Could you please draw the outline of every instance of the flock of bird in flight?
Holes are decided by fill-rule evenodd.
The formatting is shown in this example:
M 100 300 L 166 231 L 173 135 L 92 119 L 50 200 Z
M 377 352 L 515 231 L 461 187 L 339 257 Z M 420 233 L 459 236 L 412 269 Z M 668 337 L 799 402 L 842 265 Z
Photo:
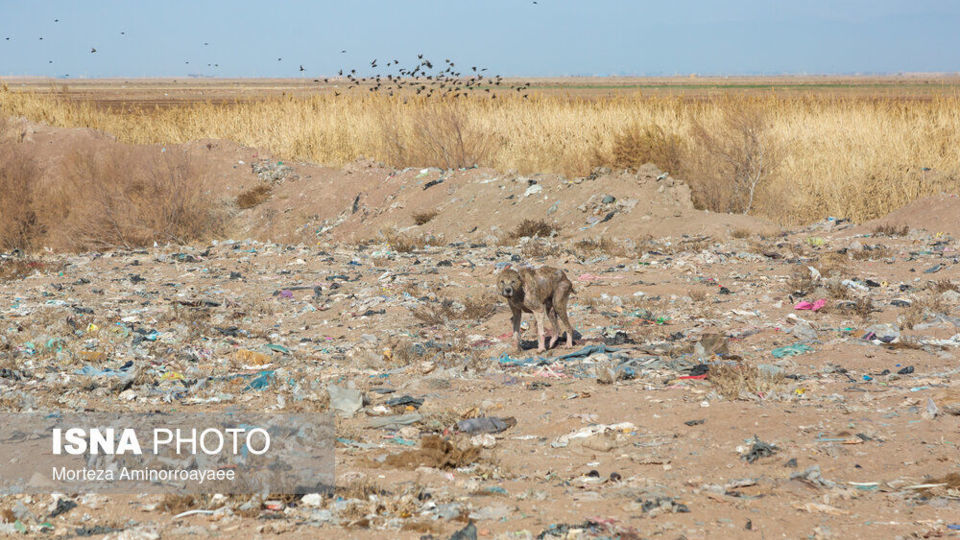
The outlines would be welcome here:
M 489 95 L 490 99 L 497 99 L 497 90 L 515 92 L 525 99 L 529 97 L 530 83 L 506 84 L 501 75 L 485 75 L 486 67 L 470 66 L 469 70 L 456 69 L 456 64 L 448 58 L 435 69 L 433 62 L 418 53 L 416 62 L 412 66 L 402 67 L 398 59 L 387 61 L 385 65 L 378 64 L 378 58 L 370 62 L 370 68 L 374 69 L 395 66 L 388 72 L 359 77 L 356 69 L 340 69 L 336 77 L 312 79 L 314 83 L 332 84 L 336 86 L 335 96 L 341 95 L 340 83 L 347 83 L 344 92 L 363 87 L 370 92 L 382 92 L 392 96 L 399 94 L 404 89 L 426 97 L 434 96 L 459 98 L 472 94 Z M 207 68 L 219 68 L 219 63 L 208 63 Z M 303 64 L 298 64 L 300 74 L 307 71 Z M 97 54 L 97 47 L 91 47 L 90 54 Z M 283 62 L 283 57 L 278 57 L 276 62 Z M 347 53 L 347 49 L 341 49 L 341 54 Z M 125 31 L 121 31 L 120 36 L 126 36 Z M 12 41 L 8 35 L 4 41 Z M 203 42 L 203 46 L 209 46 L 209 42 Z M 59 23 L 59 19 L 54 19 L 54 23 Z M 186 59 L 185 64 L 189 65 L 190 61 Z M 53 60 L 49 60 L 49 64 L 54 64 Z M 44 39 L 41 35 L 39 41 Z

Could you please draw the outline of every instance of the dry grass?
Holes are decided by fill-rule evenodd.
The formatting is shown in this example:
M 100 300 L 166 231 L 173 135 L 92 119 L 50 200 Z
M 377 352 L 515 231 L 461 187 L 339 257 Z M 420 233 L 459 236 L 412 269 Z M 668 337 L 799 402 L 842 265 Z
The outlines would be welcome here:
M 598 165 L 610 165 L 617 168 L 628 169 L 636 169 L 647 163 L 653 163 L 662 170 L 669 171 L 676 173 L 681 170 L 684 153 L 684 141 L 682 137 L 674 133 L 667 133 L 661 126 L 654 124 L 643 125 L 635 124 L 614 136 L 612 156 L 597 156 Z
M 811 293 L 816 287 L 817 283 L 813 278 L 808 268 L 802 266 L 794 269 L 791 274 L 786 283 L 787 293 L 798 296 L 805 296 Z
M 411 312 L 416 319 L 431 326 L 441 325 L 458 318 L 458 314 L 454 308 L 452 300 L 447 299 L 436 303 L 431 303 L 411 310 Z
M 500 300 L 498 296 L 492 292 L 488 292 L 479 296 L 471 296 L 464 299 L 460 302 L 464 305 L 464 310 L 461 315 L 464 319 L 476 321 L 483 321 L 492 316 L 495 311 Z
M 154 242 L 179 244 L 218 235 L 223 225 L 222 207 L 204 190 L 204 171 L 180 152 L 153 153 L 147 148 L 114 147 L 100 151 L 78 151 L 68 156 L 55 181 L 49 181 L 17 144 L 0 144 L 0 245 L 0 249 L 34 250 L 43 247 L 59 250 L 76 250 L 120 247 L 129 248 L 150 245 Z
M 480 165 L 488 165 L 497 139 L 484 125 L 467 103 L 451 100 L 425 100 L 414 110 L 401 107 L 399 101 L 383 100 L 378 100 L 376 106 L 385 160 L 395 167 L 402 167 L 414 163 L 437 166 L 448 169 L 463 168 Z
M 17 249 L 26 250 L 32 249 L 35 243 L 44 232 L 44 225 L 38 213 L 39 199 L 42 195 L 39 191 L 40 172 L 35 162 L 14 144 L 0 144 L 0 209 L 0 251 Z M 0 134 L 4 128 L 0 125 Z
M 947 291 L 951 291 L 960 292 L 960 285 L 951 281 L 946 279 L 942 279 L 937 281 L 932 284 L 932 288 L 934 292 L 938 293 L 942 293 Z
M 260 184 L 244 191 L 239 194 L 236 200 L 237 206 L 241 209 L 249 209 L 257 206 L 269 199 L 272 193 L 271 186 L 264 184 Z
M 707 297 L 706 291 L 702 289 L 692 289 L 688 291 L 687 296 L 689 296 L 693 302 L 699 303 L 705 301 Z
M 69 101 L 55 94 L 0 91 L 0 115 L 19 115 L 55 126 L 96 128 L 116 135 L 121 141 L 139 143 L 174 143 L 205 138 L 231 139 L 245 145 L 268 149 L 282 159 L 309 161 L 338 166 L 364 156 L 397 165 L 454 167 L 477 163 L 524 174 L 544 172 L 584 177 L 597 163 L 597 156 L 637 155 L 648 146 L 647 159 L 669 163 L 675 154 L 661 150 L 683 139 L 680 170 L 691 181 L 700 206 L 744 211 L 749 205 L 750 180 L 760 171 L 752 212 L 786 223 L 812 222 L 828 216 L 844 216 L 860 221 L 886 214 L 918 197 L 943 191 L 957 192 L 960 157 L 954 150 L 960 145 L 960 96 L 936 96 L 926 99 L 861 95 L 751 96 L 725 94 L 697 100 L 636 95 L 590 99 L 532 94 L 529 99 L 505 94 L 494 100 L 472 97 L 438 102 L 421 96 L 341 95 L 326 94 L 278 97 L 233 103 L 192 103 L 128 113 L 121 109 Z M 638 143 L 628 142 L 627 133 L 638 133 Z M 277 117 L 285 119 L 283 129 L 275 129 Z
M 869 319 L 872 313 L 879 311 L 874 305 L 872 300 L 868 297 L 864 296 L 857 299 L 853 307 L 853 311 L 865 321 Z
M 499 299 L 494 293 L 485 293 L 479 296 L 473 296 L 457 301 L 448 298 L 410 310 L 415 318 L 429 325 L 439 325 L 458 320 L 469 321 L 482 321 L 488 319 L 496 310 Z M 460 309 L 457 304 L 461 304 L 464 308 Z
M 601 253 L 614 257 L 629 257 L 633 255 L 630 251 L 620 244 L 611 240 L 606 237 L 601 237 L 597 239 L 584 238 L 574 243 L 572 251 L 576 254 L 582 256 Z
M 525 237 L 539 237 L 546 238 L 551 236 L 555 233 L 559 233 L 559 227 L 542 220 L 523 219 L 510 234 L 510 239 L 514 240 Z
M 822 253 L 814 265 L 824 278 L 837 277 L 841 275 L 849 266 L 849 258 L 844 254 L 833 251 L 833 252 Z
M 735 365 L 721 365 L 711 365 L 708 379 L 720 395 L 727 399 L 735 400 L 747 396 L 767 397 L 770 393 L 783 386 L 785 380 L 783 374 L 768 374 L 755 367 L 741 364 Z
M 22 279 L 35 272 L 45 270 L 46 266 L 42 261 L 28 258 L 22 259 L 16 257 L 11 259 L 0 259 L 0 282 L 17 280 Z
M 850 293 L 849 288 L 842 284 L 840 280 L 834 280 L 827 283 L 826 290 L 830 297 L 836 300 L 844 300 L 848 298 Z
M 434 210 L 423 212 L 413 214 L 413 219 L 415 224 L 419 226 L 423 225 L 429 222 L 438 215 L 438 211 Z
M 928 314 L 947 313 L 947 308 L 944 304 L 941 298 L 936 296 L 929 299 L 919 299 L 914 301 L 910 306 L 903 310 L 902 314 L 898 318 L 898 322 L 903 329 L 909 330 L 926 320 Z
M 738 228 L 731 231 L 731 236 L 736 239 L 743 239 L 748 238 L 752 236 L 752 232 L 746 229 Z
M 409 338 L 403 337 L 394 337 L 387 340 L 386 347 L 390 349 L 389 360 L 391 364 L 401 366 L 406 366 L 421 358 L 414 344 Z
M 906 225 L 897 226 L 890 224 L 879 225 L 874 228 L 873 235 L 878 236 L 901 237 L 906 236 L 909 232 L 910 228 Z
M 691 130 L 692 147 L 684 163 L 683 175 L 687 178 L 693 192 L 694 202 L 697 206 L 715 211 L 748 214 L 755 209 L 757 195 L 765 189 L 784 157 L 786 142 L 774 132 L 774 126 L 770 119 L 772 111 L 761 103 L 742 99 L 730 101 L 722 110 L 717 121 L 708 125 L 698 118 L 693 120 Z
M 857 261 L 874 260 L 878 260 L 892 256 L 892 252 L 890 249 L 883 246 L 875 246 L 877 247 L 869 248 L 865 247 L 862 249 L 849 251 L 849 254 L 852 259 Z
M 423 249 L 427 244 L 427 239 L 423 236 L 413 236 L 400 233 L 394 230 L 388 230 L 381 233 L 390 248 L 400 253 L 412 253 L 419 249 Z

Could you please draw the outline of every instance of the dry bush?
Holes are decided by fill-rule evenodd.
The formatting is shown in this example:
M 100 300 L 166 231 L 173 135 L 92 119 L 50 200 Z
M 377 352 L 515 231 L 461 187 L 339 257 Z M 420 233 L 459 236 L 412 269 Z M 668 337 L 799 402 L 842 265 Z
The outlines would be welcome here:
M 438 211 L 434 210 L 429 211 L 414 213 L 413 216 L 414 223 L 419 226 L 423 225 L 429 222 L 438 215 Z
M 829 252 L 821 254 L 815 264 L 816 267 L 823 277 L 836 277 L 841 275 L 848 266 L 848 257 L 844 254 L 836 252 Z
M 865 247 L 859 250 L 852 250 L 848 252 L 851 258 L 856 261 L 877 260 L 892 256 L 892 251 L 888 248 L 884 246 L 879 246 L 871 248 Z
M 522 245 L 521 252 L 525 258 L 531 259 L 548 257 L 557 253 L 558 249 L 547 240 L 538 238 L 532 238 Z
M 494 293 L 485 293 L 478 297 L 466 297 L 458 302 L 463 305 L 463 309 L 456 308 L 454 299 L 442 299 L 438 302 L 429 304 L 410 310 L 415 318 L 429 325 L 439 325 L 458 320 L 481 321 L 488 319 L 497 309 L 498 299 Z
M 538 237 L 547 238 L 559 232 L 559 227 L 542 220 L 523 219 L 510 234 L 510 238 L 514 240 L 525 237 Z
M 204 190 L 202 172 L 183 152 L 171 151 L 152 155 L 139 149 L 116 147 L 99 152 L 79 151 L 68 157 L 64 187 L 56 196 L 57 202 L 45 209 L 50 218 L 56 216 L 60 218 L 59 232 L 66 234 L 65 244 L 73 249 L 125 247 L 129 248 L 150 245 L 154 242 L 174 242 L 179 244 L 219 234 L 223 224 L 222 210 Z
M 871 298 L 864 296 L 856 299 L 855 303 L 852 310 L 865 321 L 869 319 L 870 315 L 878 310 L 874 305 Z
M 394 230 L 388 230 L 381 233 L 390 248 L 400 253 L 410 253 L 423 248 L 427 245 L 427 239 L 422 236 L 413 236 L 402 234 Z
M 786 283 L 787 289 L 787 293 L 798 296 L 805 296 L 813 291 L 816 287 L 816 282 L 813 278 L 808 268 L 801 266 L 793 270 Z
M 901 225 L 900 227 L 890 224 L 876 226 L 873 231 L 873 235 L 876 236 L 902 237 L 907 235 L 910 229 L 908 225 Z
M 345 485 L 339 486 L 335 486 L 335 495 L 347 499 L 358 499 L 366 501 L 373 495 L 381 496 L 389 494 L 384 488 L 374 481 L 364 476 L 363 478 L 355 479 Z
M 842 284 L 840 280 L 834 280 L 827 283 L 825 288 L 830 297 L 837 300 L 843 300 L 849 298 L 849 288 Z
M 692 289 L 687 292 L 687 295 L 695 302 L 703 302 L 707 297 L 707 292 L 701 289 Z
M 783 386 L 785 378 L 782 374 L 768 374 L 755 367 L 742 364 L 732 365 L 720 364 L 710 366 L 708 380 L 720 395 L 727 399 L 734 400 L 746 396 L 758 396 L 765 397 Z
M 661 126 L 653 124 L 643 125 L 637 123 L 627 128 L 614 136 L 612 155 L 609 161 L 605 160 L 598 164 L 609 164 L 614 167 L 618 168 L 635 170 L 647 163 L 652 163 L 662 170 L 677 173 L 681 170 L 683 151 L 683 140 L 679 135 L 666 132 Z
M 386 341 L 386 345 L 390 350 L 390 360 L 394 365 L 405 366 L 409 365 L 421 357 L 418 353 L 413 343 L 409 338 L 403 337 L 392 337 Z
M 0 282 L 17 280 L 22 279 L 30 275 L 36 271 L 43 271 L 47 265 L 38 260 L 28 258 L 22 259 L 20 258 L 0 259 Z
M 478 123 L 476 118 L 464 104 L 451 100 L 420 102 L 416 108 L 399 111 L 381 111 L 379 116 L 382 141 L 388 155 L 388 161 L 395 166 L 405 166 L 411 164 L 418 166 L 435 166 L 448 169 L 465 168 L 489 163 L 496 139 Z
M 757 193 L 769 181 L 783 157 L 784 150 L 772 134 L 773 125 L 769 117 L 769 107 L 765 103 L 741 99 L 731 101 L 721 112 L 719 120 L 713 125 L 708 126 L 698 118 L 693 120 L 691 131 L 692 135 L 692 145 L 686 161 L 685 173 L 694 195 L 695 203 L 698 207 L 721 212 L 749 214 L 754 210 Z
M 272 193 L 271 186 L 264 184 L 260 184 L 242 192 L 237 196 L 236 203 L 240 209 L 249 209 L 257 206 L 269 199 Z
M 926 307 L 924 303 L 919 301 L 915 301 L 910 306 L 906 308 L 898 318 L 898 323 L 901 328 L 907 330 L 911 330 L 917 325 L 923 322 L 925 318 Z
M 39 192 L 38 185 L 40 178 L 40 171 L 34 160 L 23 151 L 21 146 L 13 143 L 0 143 L 0 252 L 18 249 L 26 251 L 32 249 L 45 232 L 45 228 L 36 211 L 37 196 L 42 196 Z M 4 126 L 0 126 L 1 134 Z
M 614 257 L 629 257 L 633 255 L 629 250 L 622 245 L 605 237 L 601 237 L 598 239 L 581 239 L 573 244 L 573 252 L 581 256 L 597 253 L 602 253 Z
M 465 320 L 482 321 L 488 319 L 496 311 L 499 300 L 498 296 L 491 292 L 487 292 L 478 297 L 472 296 L 464 298 L 461 302 L 465 307 L 462 316 Z
M 414 317 L 422 322 L 432 326 L 441 325 L 459 318 L 459 314 L 454 309 L 452 300 L 446 299 L 436 303 L 431 303 L 411 310 Z
M 951 291 L 960 292 L 960 285 L 956 284 L 951 281 L 946 279 L 942 279 L 934 282 L 932 287 L 934 292 L 938 293 L 942 293 L 947 291 Z
M 915 300 L 910 306 L 903 310 L 902 314 L 898 318 L 898 322 L 903 329 L 912 329 L 917 325 L 925 321 L 928 314 L 933 314 L 944 313 L 948 311 L 942 299 L 938 297 L 934 297 L 926 300 Z

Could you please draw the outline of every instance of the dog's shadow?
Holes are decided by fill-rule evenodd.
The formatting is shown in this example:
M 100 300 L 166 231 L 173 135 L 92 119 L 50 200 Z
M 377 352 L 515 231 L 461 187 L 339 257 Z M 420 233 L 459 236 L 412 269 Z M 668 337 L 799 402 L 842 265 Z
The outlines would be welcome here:
M 536 339 L 531 340 L 521 339 L 520 342 L 520 349 L 524 352 L 531 350 L 536 351 L 538 344 Z M 557 350 L 565 347 L 566 341 L 566 333 L 562 333 L 561 337 L 553 347 L 549 347 L 551 337 L 548 335 L 546 339 L 547 350 Z M 581 333 L 575 330 L 574 333 L 574 349 L 580 343 L 583 337 Z

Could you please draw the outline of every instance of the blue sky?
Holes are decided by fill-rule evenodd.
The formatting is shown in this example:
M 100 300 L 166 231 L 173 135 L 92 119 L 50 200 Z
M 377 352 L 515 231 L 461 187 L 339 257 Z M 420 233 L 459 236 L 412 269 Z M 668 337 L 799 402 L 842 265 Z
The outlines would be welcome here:
M 226 1 L 0 0 L 0 74 L 84 77 L 179 77 L 191 74 L 231 77 L 312 77 L 333 75 L 343 67 L 364 74 L 395 72 L 382 64 L 395 58 L 405 66 L 414 65 L 418 52 L 437 63 L 448 57 L 460 66 L 478 65 L 505 76 L 620 75 L 833 73 L 960 72 L 960 2 L 920 0 L 797 0 L 786 2 L 767 0 L 681 0 L 652 2 L 603 0 L 485 0 L 459 1 L 349 0 L 333 2 L 238 0 Z M 377 57 L 379 69 L 368 66 Z

